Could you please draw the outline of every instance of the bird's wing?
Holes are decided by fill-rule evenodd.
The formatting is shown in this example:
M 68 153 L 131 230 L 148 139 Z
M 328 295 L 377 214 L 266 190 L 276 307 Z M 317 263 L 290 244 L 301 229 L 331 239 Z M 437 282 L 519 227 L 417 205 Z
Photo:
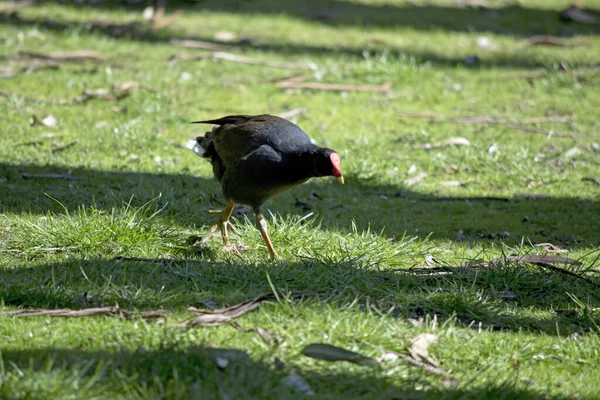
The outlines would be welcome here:
M 259 120 L 263 117 L 267 117 L 269 115 L 258 115 L 254 116 L 246 115 L 231 115 L 223 117 L 216 119 L 211 120 L 195 121 L 189 123 L 201 123 L 217 125 L 223 126 L 224 125 L 240 125 L 245 123 L 251 120 Z
M 232 115 L 213 120 L 197 121 L 199 123 L 211 123 L 217 125 L 210 134 L 216 150 L 226 167 L 264 145 L 268 145 L 275 151 L 284 153 L 293 152 L 311 145 L 310 138 L 296 125 L 284 119 L 272 115 L 265 114 L 252 116 L 244 115 Z

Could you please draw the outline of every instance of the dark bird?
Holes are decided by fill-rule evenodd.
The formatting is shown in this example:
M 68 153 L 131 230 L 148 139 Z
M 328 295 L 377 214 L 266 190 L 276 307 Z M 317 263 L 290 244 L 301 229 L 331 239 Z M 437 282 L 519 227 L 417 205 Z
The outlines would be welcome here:
M 279 117 L 265 114 L 253 116 L 233 115 L 211 120 L 191 122 L 217 125 L 211 131 L 188 142 L 186 146 L 211 163 L 215 178 L 221 185 L 226 204 L 215 224 L 209 230 L 203 241 L 209 238 L 219 228 L 225 245 L 229 244 L 228 233 L 229 219 L 236 204 L 244 204 L 253 208 L 258 228 L 273 258 L 278 257 L 267 231 L 267 225 L 259 210 L 265 201 L 314 177 L 335 176 L 343 185 L 344 181 L 340 168 L 340 157 L 335 151 L 314 145 L 306 133 L 296 125 Z

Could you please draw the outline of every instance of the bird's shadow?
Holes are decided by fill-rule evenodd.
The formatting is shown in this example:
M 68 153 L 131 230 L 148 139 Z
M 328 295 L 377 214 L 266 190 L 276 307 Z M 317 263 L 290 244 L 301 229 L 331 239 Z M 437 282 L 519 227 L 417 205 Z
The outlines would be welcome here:
M 378 399 L 423 398 L 423 385 L 428 385 L 427 398 L 462 399 L 499 398 L 540 399 L 538 392 L 525 386 L 520 388 L 510 379 L 506 381 L 488 382 L 483 386 L 464 384 L 431 386 L 429 381 L 438 379 L 426 378 L 418 369 L 409 374 L 374 377 L 370 374 L 342 372 L 331 368 L 324 368 L 301 373 L 305 387 L 297 383 L 299 373 L 295 363 L 285 365 L 273 356 L 267 361 L 253 361 L 245 351 L 233 348 L 218 348 L 169 342 L 168 338 L 164 338 L 162 345 L 151 349 L 140 347 L 136 349 L 107 349 L 101 350 L 87 349 L 83 346 L 72 348 L 3 349 L 2 354 L 7 374 L 23 374 L 22 369 L 30 373 L 40 372 L 45 373 L 50 369 L 77 376 L 79 382 L 95 382 L 86 386 L 86 394 L 104 397 L 109 393 L 131 392 L 131 386 L 157 393 L 160 398 L 212 398 L 219 392 L 222 398 L 270 398 L 303 399 L 307 397 L 307 391 L 314 391 L 317 396 L 330 396 L 331 382 L 335 382 L 336 398 L 370 398 L 376 393 Z
M 500 198 L 471 196 L 457 197 L 418 194 L 405 187 L 390 185 L 381 185 L 357 179 L 350 175 L 343 186 L 331 179 L 313 180 L 269 201 L 264 208 L 280 214 L 303 215 L 314 213 L 321 223 L 321 228 L 351 231 L 353 223 L 359 230 L 384 230 L 385 235 L 398 238 L 404 236 L 473 243 L 517 245 L 524 242 L 539 243 L 550 242 L 565 249 L 592 248 L 600 246 L 600 231 L 589 228 L 600 224 L 600 203 L 576 197 L 559 197 L 549 196 Z M 213 178 L 194 176 L 189 172 L 176 174 L 125 172 L 29 164 L 23 165 L 0 163 L 0 176 L 6 176 L 8 180 L 0 185 L 0 212 L 17 214 L 73 211 L 82 206 L 108 210 L 128 205 L 139 206 L 153 200 L 156 207 L 162 209 L 162 216 L 180 229 L 199 229 L 213 223 L 215 216 L 207 211 L 222 207 L 220 188 Z M 251 218 L 250 209 L 237 208 L 235 216 L 242 219 L 245 212 Z

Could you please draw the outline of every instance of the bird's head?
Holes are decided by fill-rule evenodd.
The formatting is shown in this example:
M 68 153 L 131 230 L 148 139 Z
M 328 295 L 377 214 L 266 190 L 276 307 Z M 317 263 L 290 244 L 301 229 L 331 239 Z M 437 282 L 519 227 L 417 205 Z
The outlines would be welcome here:
M 340 183 L 344 184 L 344 179 L 341 170 L 341 161 L 339 155 L 334 151 L 330 149 L 326 148 L 320 148 L 318 154 L 314 159 L 314 164 L 315 172 L 320 176 L 333 176 L 337 178 Z

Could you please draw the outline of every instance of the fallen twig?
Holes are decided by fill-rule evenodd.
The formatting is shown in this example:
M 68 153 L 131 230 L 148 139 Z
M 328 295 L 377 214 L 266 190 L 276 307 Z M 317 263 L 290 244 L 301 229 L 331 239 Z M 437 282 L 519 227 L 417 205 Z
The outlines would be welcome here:
M 74 141 L 70 143 L 65 145 L 58 146 L 50 151 L 53 153 L 54 154 L 61 152 L 70 148 L 74 146 L 78 143 L 78 141 Z
M 585 281 L 594 286 L 596 286 L 600 287 L 600 284 L 597 283 L 593 280 L 587 277 L 578 274 L 573 272 L 556 266 L 551 264 L 539 262 L 536 262 L 535 264 L 544 268 L 549 269 L 555 272 L 557 272 L 571 276 Z
M 514 256 L 500 257 L 489 262 L 493 264 L 508 261 L 520 263 L 532 263 L 537 264 L 541 263 L 548 264 L 560 263 L 574 265 L 579 266 L 583 264 L 579 261 L 564 257 L 557 256 L 539 255 L 512 255 Z
M 595 286 L 600 286 L 600 285 L 591 279 L 576 273 L 553 265 L 556 263 L 568 264 L 578 266 L 583 265 L 579 261 L 564 257 L 544 255 L 526 255 L 520 256 L 517 255 L 513 256 L 502 257 L 489 261 L 488 265 L 494 265 L 507 262 L 526 263 L 534 264 L 550 270 L 571 276 L 585 281 Z
M 431 274 L 438 275 L 456 272 L 461 269 L 473 269 L 486 268 L 492 266 L 498 266 L 507 262 L 522 263 L 528 263 L 533 264 L 564 274 L 583 280 L 595 286 L 600 286 L 598 283 L 591 279 L 553 264 L 559 263 L 580 266 L 583 264 L 579 261 L 564 257 L 547 255 L 514 255 L 512 256 L 502 257 L 487 261 L 478 260 L 469 262 L 461 266 L 449 266 L 443 265 L 436 267 L 419 267 L 407 269 L 397 269 L 394 271 L 419 274 Z
M 235 49 L 231 46 L 227 46 L 210 42 L 196 40 L 178 39 L 173 39 L 169 41 L 172 46 L 186 48 L 200 49 L 218 51 L 229 51 Z
M 512 195 L 516 198 L 529 199 L 549 199 L 553 197 L 550 195 L 535 193 L 515 193 Z
M 55 70 L 59 69 L 59 64 L 52 61 L 47 61 L 49 62 L 34 62 L 28 65 L 21 68 L 22 71 L 27 74 L 37 71 L 50 69 Z
M 410 356 L 400 353 L 386 350 L 387 353 L 392 354 L 397 357 L 401 359 L 411 365 L 420 368 L 429 373 L 445 377 L 449 377 L 447 373 L 441 369 L 432 365 L 425 363 L 414 358 Z
M 515 73 L 505 73 L 498 76 L 492 77 L 485 77 L 481 79 L 486 80 L 493 80 L 495 81 L 507 79 L 533 79 L 547 76 L 553 73 L 565 74 L 570 74 L 576 77 L 580 77 L 589 74 L 595 75 L 596 73 L 600 72 L 600 67 L 590 67 L 592 68 L 587 68 L 569 69 L 557 71 L 549 70 L 540 70 L 530 71 Z
M 77 178 L 73 176 L 68 173 L 58 174 L 49 174 L 51 173 L 45 174 L 46 173 L 38 174 L 26 173 L 22 173 L 21 176 L 25 179 L 58 179 L 73 180 Z
M 299 82 L 287 80 L 277 84 L 277 88 L 299 88 L 330 91 L 345 91 L 368 92 L 379 92 L 386 93 L 390 90 L 392 86 L 390 82 L 378 86 L 356 85 L 337 84 L 333 84 L 314 82 Z
M 198 309 L 194 307 L 190 307 L 187 309 L 194 312 L 198 315 L 191 319 L 172 325 L 172 327 L 203 327 L 216 326 L 231 322 L 235 319 L 243 315 L 260 307 L 266 301 L 274 300 L 278 298 L 274 293 L 266 293 L 249 300 L 233 306 L 212 310 Z M 292 294 L 289 298 L 302 298 L 316 296 L 318 295 L 314 293 L 300 294 Z
M 256 328 L 246 329 L 241 326 L 234 321 L 229 324 L 239 332 L 246 333 L 254 333 L 262 339 L 266 343 L 270 345 L 276 344 L 277 345 L 283 343 L 283 338 L 277 335 L 274 335 L 267 331 L 263 328 Z
M 38 0 L 22 0 L 20 1 L 6 1 L 1 4 L 0 5 L 0 11 L 11 10 L 16 8 L 20 8 L 36 4 L 40 1 Z
M 218 51 L 202 55 L 175 55 L 170 58 L 171 65 L 176 62 L 183 61 L 190 61 L 207 59 L 227 61 L 252 65 L 266 66 L 268 67 L 288 69 L 304 69 L 305 67 L 299 64 L 262 60 L 239 56 L 232 53 Z
M 445 197 L 427 196 L 418 197 L 419 202 L 422 200 L 427 201 L 498 201 L 507 202 L 511 200 L 508 198 L 491 196 L 473 197 L 451 197 L 453 196 Z
M 527 41 L 527 45 L 532 46 L 545 45 L 549 46 L 562 47 L 576 46 L 581 45 L 585 45 L 585 43 L 579 42 L 580 43 L 574 42 L 567 42 L 563 40 L 549 36 L 545 35 L 538 35 L 530 37 Z
M 548 136 L 565 137 L 575 139 L 579 136 L 591 137 L 596 136 L 600 136 L 600 133 L 588 133 L 586 134 L 582 133 L 578 134 L 566 132 L 561 132 L 549 131 L 548 129 L 534 128 L 524 126 L 520 126 L 516 124 L 509 124 L 510 127 L 516 129 L 520 131 L 527 132 L 540 133 Z
M 598 24 L 598 18 L 587 11 L 581 8 L 577 5 L 573 5 L 568 8 L 560 12 L 560 16 L 561 20 L 566 21 L 573 21 L 584 24 L 588 24 L 593 25 Z
M 42 53 L 22 51 L 18 53 L 20 56 L 29 58 L 63 62 L 70 62 L 89 61 L 102 62 L 107 61 L 107 58 L 98 52 L 83 50 L 78 51 L 64 52 Z
M 144 25 L 144 22 L 135 20 L 130 22 L 120 23 L 115 23 L 111 21 L 99 20 L 93 20 L 85 23 L 90 27 L 101 31 L 113 37 L 121 37 L 127 34 L 134 34 L 142 36 L 146 33 L 137 29 L 140 26 Z
M 118 307 L 96 307 L 94 308 L 87 308 L 79 310 L 65 309 L 49 309 L 27 310 L 17 310 L 2 312 L 0 314 L 1 315 L 17 317 L 34 317 L 41 316 L 56 317 L 75 318 L 93 316 L 112 316 L 127 319 L 133 319 L 137 314 L 136 312 L 123 310 Z M 164 317 L 168 314 L 163 310 L 154 310 L 156 311 L 140 312 L 139 316 L 144 319 L 154 319 Z
M 418 112 L 396 111 L 396 114 L 404 117 L 421 118 L 429 118 L 432 122 L 449 123 L 454 123 L 473 124 L 477 123 L 490 124 L 534 124 L 551 122 L 554 123 L 567 123 L 571 122 L 574 116 L 544 117 L 531 118 L 520 120 L 510 119 L 505 117 L 497 116 L 478 115 L 472 116 L 460 116 L 444 115 L 431 112 Z
M 167 264 L 178 263 L 185 263 L 189 261 L 184 259 L 174 258 L 154 258 L 132 257 L 126 257 L 118 256 L 113 258 L 113 260 L 122 261 L 142 262 L 155 263 L 163 263 Z
M 597 185 L 598 186 L 600 186 L 600 179 L 592 177 L 584 177 L 580 180 L 584 181 L 588 181 L 593 183 Z
M 0 91 L 0 98 L 8 99 L 15 98 L 21 99 L 21 100 L 34 103 L 50 104 L 59 105 L 68 105 L 68 103 L 67 102 L 63 100 L 56 102 L 48 100 L 38 99 L 30 97 L 19 95 L 15 93 L 6 92 Z
M 289 119 L 293 118 L 297 116 L 305 114 L 308 112 L 308 108 L 297 108 L 299 109 L 295 109 L 278 114 L 279 118 Z
M 134 88 L 141 87 L 137 82 L 128 81 L 119 84 L 115 84 L 109 89 L 105 88 L 95 89 L 85 89 L 81 95 L 74 98 L 71 104 L 76 104 L 85 103 L 90 100 L 94 99 L 112 101 L 118 101 L 129 96 Z M 145 88 L 146 90 L 153 91 L 153 89 Z

